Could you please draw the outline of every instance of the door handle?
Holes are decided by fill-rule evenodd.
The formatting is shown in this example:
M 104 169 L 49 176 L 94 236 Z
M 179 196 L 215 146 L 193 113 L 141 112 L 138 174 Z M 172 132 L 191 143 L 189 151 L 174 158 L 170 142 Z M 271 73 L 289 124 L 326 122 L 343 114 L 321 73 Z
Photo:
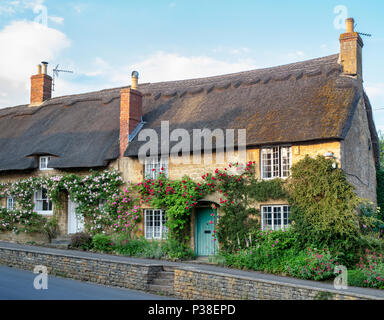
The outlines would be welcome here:
M 209 234 L 211 233 L 211 230 L 205 230 L 204 233 Z

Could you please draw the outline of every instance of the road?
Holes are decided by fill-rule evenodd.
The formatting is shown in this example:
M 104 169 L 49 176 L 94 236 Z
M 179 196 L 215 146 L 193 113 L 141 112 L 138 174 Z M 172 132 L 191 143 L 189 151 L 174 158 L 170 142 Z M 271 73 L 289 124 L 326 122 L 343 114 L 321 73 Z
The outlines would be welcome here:
M 29 271 L 0 266 L 0 300 L 164 300 L 168 300 L 168 297 L 154 295 L 143 292 L 121 288 L 116 288 L 64 278 L 56 277 L 48 275 L 48 289 L 35 290 L 34 285 L 34 280 L 37 275 Z

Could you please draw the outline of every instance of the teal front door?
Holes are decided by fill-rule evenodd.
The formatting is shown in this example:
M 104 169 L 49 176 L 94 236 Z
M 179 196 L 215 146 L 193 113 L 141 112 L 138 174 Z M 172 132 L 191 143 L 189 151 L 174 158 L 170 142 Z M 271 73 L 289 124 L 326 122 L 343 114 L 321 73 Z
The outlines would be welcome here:
M 209 207 L 205 208 L 198 208 L 197 210 L 195 224 L 195 251 L 198 256 L 208 256 L 213 255 L 217 253 L 217 241 L 213 235 L 214 228 L 217 218 L 217 214 L 216 210 Z

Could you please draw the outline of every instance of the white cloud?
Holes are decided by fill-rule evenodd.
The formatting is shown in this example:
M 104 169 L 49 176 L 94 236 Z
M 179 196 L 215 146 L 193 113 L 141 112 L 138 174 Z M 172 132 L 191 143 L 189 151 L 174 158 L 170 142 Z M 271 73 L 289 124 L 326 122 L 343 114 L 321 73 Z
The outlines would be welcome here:
M 64 20 L 64 18 L 56 16 L 48 16 L 48 19 L 53 22 L 59 24 L 63 24 Z
M 248 70 L 256 68 L 254 61 L 250 59 L 238 60 L 232 62 L 222 61 L 206 56 L 185 56 L 175 53 L 158 52 L 145 59 L 123 68 L 123 72 L 115 72 L 111 79 L 115 82 L 126 83 L 132 70 L 137 70 L 140 74 L 140 78 L 142 82 L 152 82 L 178 80 L 194 78 L 211 76 Z
M 55 29 L 46 27 L 35 22 L 25 21 L 14 21 L 0 31 L 0 47 L 6 49 L 0 50 L 0 92 L 7 95 L 0 95 L 0 107 L 3 107 L 26 103 L 29 101 L 30 80 L 31 75 L 36 73 L 36 65 L 43 61 L 51 61 L 56 58 L 63 49 L 70 46 L 70 42 L 66 35 Z
M 11 6 L 7 5 L 2 4 L 4 5 L 0 5 L 0 15 L 11 15 L 15 13 L 15 9 Z
M 43 4 L 45 0 L 31 0 L 5 1 L 3 0 L 1 5 L 0 6 L 0 14 L 2 13 L 13 14 L 17 12 L 21 12 L 25 10 L 26 9 L 30 9 L 34 11 L 34 12 L 39 10 Z

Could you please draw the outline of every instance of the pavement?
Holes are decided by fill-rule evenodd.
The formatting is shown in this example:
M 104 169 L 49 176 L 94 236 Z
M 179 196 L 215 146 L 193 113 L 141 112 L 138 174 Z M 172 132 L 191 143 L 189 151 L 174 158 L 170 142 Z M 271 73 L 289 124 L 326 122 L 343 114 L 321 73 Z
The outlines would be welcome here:
M 190 263 L 188 262 L 175 262 L 164 260 L 137 258 L 108 254 L 95 253 L 91 252 L 74 250 L 68 250 L 49 248 L 37 246 L 24 245 L 13 243 L 0 241 L 0 248 L 19 249 L 35 252 L 49 253 L 63 255 L 67 255 L 77 257 L 83 257 L 95 259 L 102 259 L 112 261 L 127 263 L 133 263 L 151 265 L 155 265 L 172 266 L 182 268 L 198 270 L 217 273 L 225 275 L 231 275 L 239 277 L 243 277 L 251 279 L 264 280 L 301 286 L 324 289 L 338 292 L 341 294 L 355 294 L 369 296 L 378 299 L 384 299 L 384 290 L 348 286 L 348 289 L 344 289 L 336 290 L 333 285 L 334 284 L 317 281 L 304 280 L 290 277 L 274 275 L 255 271 L 249 271 L 223 267 L 210 264 L 206 264 L 202 261 Z

